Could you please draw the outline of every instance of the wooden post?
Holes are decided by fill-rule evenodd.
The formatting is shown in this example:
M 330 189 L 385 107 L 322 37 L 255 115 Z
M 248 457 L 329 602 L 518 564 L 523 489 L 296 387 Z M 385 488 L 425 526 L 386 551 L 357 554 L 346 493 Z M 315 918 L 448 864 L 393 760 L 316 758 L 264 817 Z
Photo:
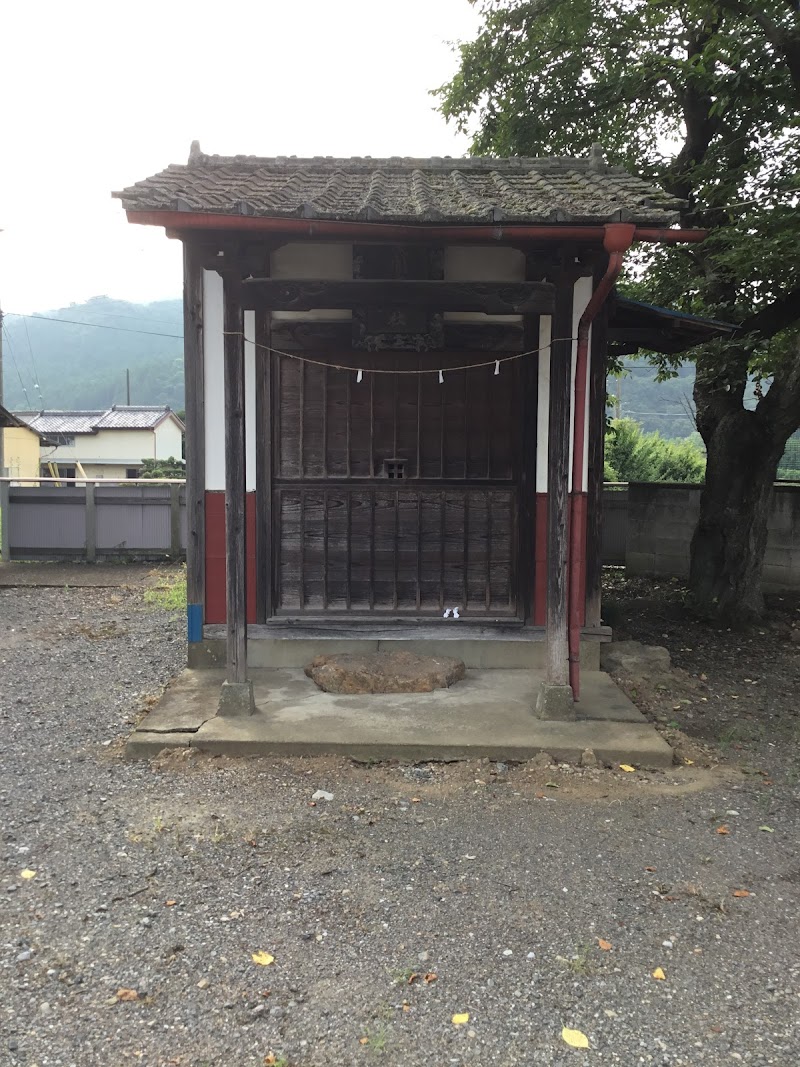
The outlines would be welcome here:
M 201 642 L 204 617 L 205 584 L 205 423 L 204 384 L 203 309 L 203 268 L 199 249 L 186 239 L 183 246 L 184 282 L 183 305 L 184 329 L 184 361 L 186 432 L 186 480 L 185 495 L 186 517 L 187 605 L 188 638 L 190 642 Z
M 245 683 L 247 678 L 246 568 L 245 463 L 244 355 L 243 318 L 240 296 L 240 280 L 228 273 L 224 278 L 224 382 L 226 515 L 227 679 L 228 683 Z
M 271 389 L 272 371 L 272 353 L 268 349 L 270 342 L 271 318 L 270 313 L 256 311 L 255 316 L 255 361 L 256 415 L 258 460 L 256 474 L 256 587 L 257 621 L 263 623 L 273 615 L 272 524 L 272 493 L 273 437 Z
M 10 483 L 7 481 L 0 481 L 0 561 L 5 562 L 10 562 Z
M 588 513 L 586 557 L 586 627 L 597 627 L 601 625 L 602 577 L 602 516 L 604 469 L 604 447 L 606 396 L 607 309 L 605 305 L 592 325 L 589 407 L 589 431 L 587 504 Z
M 177 483 L 173 483 L 169 485 L 170 495 L 170 557 L 173 561 L 179 559 L 181 552 L 180 519 L 180 490 L 181 486 Z
M 568 538 L 568 485 L 570 442 L 570 395 L 571 391 L 573 278 L 571 271 L 564 271 L 559 278 L 552 332 L 553 342 L 551 346 L 548 451 L 548 510 L 547 555 L 548 566 L 546 632 L 546 676 L 537 700 L 537 714 L 544 719 L 575 719 L 573 694 L 569 686 L 568 651 L 568 587 L 567 576 Z
M 87 562 L 96 562 L 97 536 L 95 486 L 94 482 L 86 481 L 85 486 L 85 556 Z

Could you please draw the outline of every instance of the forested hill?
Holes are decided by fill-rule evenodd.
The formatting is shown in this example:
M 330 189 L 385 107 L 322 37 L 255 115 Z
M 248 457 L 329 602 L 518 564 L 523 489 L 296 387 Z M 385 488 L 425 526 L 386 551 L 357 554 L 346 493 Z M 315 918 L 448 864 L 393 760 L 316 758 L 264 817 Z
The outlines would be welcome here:
M 126 401 L 126 368 L 130 370 L 132 404 L 167 404 L 180 411 L 184 406 L 182 362 L 182 305 L 179 299 L 141 305 L 99 296 L 80 304 L 23 318 L 10 314 L 4 319 L 5 361 L 4 376 L 6 405 L 11 408 L 99 408 Z M 675 380 L 655 383 L 653 369 L 642 358 L 628 360 L 629 370 L 619 381 L 620 415 L 635 419 L 646 431 L 659 430 L 664 437 L 686 437 L 695 429 L 691 417 L 694 365 L 688 362 Z M 608 381 L 608 394 L 617 393 L 617 382 L 613 378 Z M 36 387 L 37 371 L 41 394 Z
M 178 298 L 144 305 L 98 296 L 85 303 L 23 317 L 7 313 L 3 325 L 5 406 L 14 409 L 93 409 L 126 402 L 126 368 L 130 371 L 130 399 L 132 404 L 167 404 L 178 410 L 184 407 L 182 327 L 182 302 Z

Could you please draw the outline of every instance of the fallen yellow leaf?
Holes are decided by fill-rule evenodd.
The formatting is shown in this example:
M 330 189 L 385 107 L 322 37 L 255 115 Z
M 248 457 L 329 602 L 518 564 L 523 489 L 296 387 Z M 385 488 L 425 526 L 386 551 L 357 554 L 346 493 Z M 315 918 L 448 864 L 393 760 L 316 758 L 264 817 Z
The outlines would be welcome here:
M 627 764 L 620 764 L 619 769 L 625 772 L 631 773 L 635 772 L 635 767 L 631 765 Z
M 117 990 L 116 997 L 117 1001 L 123 1001 L 130 1002 L 139 1000 L 139 995 L 136 990 L 128 988 L 121 988 Z
M 177 901 L 173 899 L 170 899 L 165 901 L 165 905 L 164 906 L 168 907 L 172 907 L 176 905 Z
M 684 763 L 687 765 L 694 765 L 695 761 L 684 757 Z
M 598 945 L 601 950 L 606 951 L 610 951 L 612 947 L 612 943 L 602 938 L 598 938 Z
M 359 1038 L 359 1042 L 361 1045 L 365 1045 L 369 1043 L 369 1038 L 365 1036 L 361 1036 L 363 1037 Z
M 652 977 L 657 980 L 665 980 L 666 976 L 665 973 L 661 967 L 657 967 L 652 973 Z
M 561 1034 L 563 1041 L 573 1048 L 589 1048 L 589 1042 L 587 1037 L 582 1031 L 571 1029 L 564 1027 Z
M 272 1067 L 278 1062 L 275 1054 L 271 1052 L 266 1055 L 264 1059 L 264 1063 L 265 1067 Z
M 260 951 L 252 954 L 252 961 L 257 964 L 263 966 L 268 966 L 274 963 L 274 957 L 270 954 L 264 951 Z
M 21 870 L 20 875 L 23 879 L 28 880 L 35 878 L 37 874 L 37 872 L 28 868 Z
M 424 974 L 424 983 L 429 984 L 436 981 L 438 977 L 436 973 L 431 972 Z
M 750 891 L 743 889 L 737 889 L 733 891 L 733 897 L 744 898 L 751 896 Z
M 452 1023 L 457 1026 L 465 1024 L 468 1022 L 470 1017 L 468 1012 L 463 1013 L 457 1013 L 452 1016 Z
M 730 832 L 729 828 L 725 825 L 717 827 L 716 832 L 719 835 L 728 835 Z

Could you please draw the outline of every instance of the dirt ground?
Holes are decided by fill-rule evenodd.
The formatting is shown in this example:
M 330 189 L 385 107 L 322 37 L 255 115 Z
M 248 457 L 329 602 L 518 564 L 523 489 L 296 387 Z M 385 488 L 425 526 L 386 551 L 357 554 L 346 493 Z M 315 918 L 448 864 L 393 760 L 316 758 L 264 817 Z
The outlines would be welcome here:
M 788 778 L 800 778 L 800 703 L 797 698 L 800 675 L 800 595 L 767 596 L 767 612 L 760 624 L 742 631 L 715 628 L 693 618 L 686 608 L 687 591 L 681 582 L 626 578 L 621 570 L 608 569 L 605 576 L 604 617 L 614 630 L 614 640 L 634 639 L 650 645 L 662 645 L 669 650 L 673 668 L 667 679 L 656 676 L 617 676 L 617 680 L 637 705 L 659 723 L 666 737 L 673 740 L 688 757 L 748 765 L 764 760 L 779 765 Z M 675 736 L 679 729 L 690 741 Z
M 609 579 L 607 606 L 618 636 L 667 645 L 677 666 L 668 673 L 619 680 L 677 745 L 676 767 L 666 772 L 560 766 L 542 757 L 528 763 L 366 764 L 339 758 L 223 759 L 186 751 L 135 764 L 122 760 L 125 738 L 185 659 L 184 619 L 145 602 L 149 568 L 111 588 L 14 583 L 0 588 L 0 1065 L 12 1067 L 263 1067 L 395 1067 L 614 1064 L 624 1067 L 793 1067 L 800 1059 L 800 963 L 793 934 L 800 910 L 800 754 L 795 697 L 800 648 L 793 640 L 797 603 L 776 600 L 763 626 L 745 635 L 710 630 L 686 617 L 680 586 Z

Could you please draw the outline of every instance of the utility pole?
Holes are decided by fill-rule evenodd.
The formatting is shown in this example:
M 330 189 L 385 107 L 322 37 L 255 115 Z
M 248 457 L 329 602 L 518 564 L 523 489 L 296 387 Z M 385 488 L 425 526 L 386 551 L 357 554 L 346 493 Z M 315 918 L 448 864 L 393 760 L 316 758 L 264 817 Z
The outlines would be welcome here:
M 126 394 L 127 399 L 126 401 L 128 407 L 131 403 L 130 392 L 130 374 L 129 369 L 126 369 Z

